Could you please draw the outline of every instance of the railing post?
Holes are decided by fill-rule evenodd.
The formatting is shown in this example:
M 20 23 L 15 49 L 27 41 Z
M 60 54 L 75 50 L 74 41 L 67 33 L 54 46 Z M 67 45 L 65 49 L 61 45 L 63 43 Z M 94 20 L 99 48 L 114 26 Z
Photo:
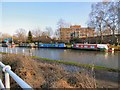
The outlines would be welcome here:
M 3 52 L 3 46 L 1 51 Z
M 10 87 L 10 82 L 9 73 L 8 73 L 4 70 L 8 69 L 12 69 L 11 68 L 9 65 L 5 65 L 7 66 L 3 67 L 3 71 L 5 72 L 5 86 L 8 90 Z
M 6 88 L 10 88 L 10 82 L 9 75 L 6 71 L 5 74 L 5 86 Z
M 12 55 L 12 49 L 11 47 L 10 52 Z
M 30 86 L 18 76 L 12 71 L 11 72 L 11 67 L 8 65 L 5 66 L 1 61 L 0 64 L 0 66 L 4 69 L 2 69 L 4 73 L 5 71 L 5 87 L 6 89 L 10 89 L 10 82 L 9 75 L 19 84 L 21 88 L 25 89 L 29 89 L 32 90 L 32 87 Z
M 6 49 L 6 54 L 7 52 L 7 47 Z

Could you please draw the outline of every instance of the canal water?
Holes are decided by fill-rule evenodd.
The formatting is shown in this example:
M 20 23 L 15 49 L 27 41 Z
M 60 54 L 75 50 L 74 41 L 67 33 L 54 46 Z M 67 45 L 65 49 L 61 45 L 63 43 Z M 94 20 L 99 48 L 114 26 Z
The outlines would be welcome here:
M 56 60 L 70 61 L 84 64 L 92 64 L 100 66 L 104 66 L 106 67 L 113 68 L 117 69 L 118 67 L 118 58 L 120 54 L 120 52 L 117 52 L 119 51 L 112 53 L 113 52 L 106 53 L 108 52 L 91 51 L 76 50 L 68 49 L 55 49 L 45 48 L 41 48 L 37 49 L 39 48 L 34 49 L 26 48 L 18 48 L 20 47 L 12 48 L 0 47 L 0 52 L 4 52 L 15 53 L 17 54 L 20 53 L 28 55 L 32 55 L 40 57 L 53 59 Z

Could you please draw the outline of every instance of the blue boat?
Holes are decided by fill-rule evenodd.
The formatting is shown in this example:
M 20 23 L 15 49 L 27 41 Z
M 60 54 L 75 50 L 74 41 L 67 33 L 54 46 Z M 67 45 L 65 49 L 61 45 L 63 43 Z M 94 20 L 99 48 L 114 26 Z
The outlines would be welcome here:
M 43 44 L 41 43 L 37 46 L 40 48 L 66 48 L 66 45 L 64 43 L 56 44 Z

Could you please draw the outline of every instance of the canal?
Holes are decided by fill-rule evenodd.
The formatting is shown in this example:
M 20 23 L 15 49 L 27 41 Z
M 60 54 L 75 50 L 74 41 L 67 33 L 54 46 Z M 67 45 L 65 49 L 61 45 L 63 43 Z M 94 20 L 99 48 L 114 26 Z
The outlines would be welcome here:
M 42 48 L 37 49 L 23 48 L 18 48 L 20 47 L 12 48 L 0 47 L 0 52 L 18 53 L 26 54 L 27 55 L 32 55 L 41 57 L 46 58 L 57 60 L 69 61 L 85 64 L 94 64 L 98 66 L 102 66 L 110 68 L 114 68 L 117 69 L 118 67 L 118 57 L 120 53 L 120 52 L 116 51 L 118 52 L 111 53 L 113 52 L 108 52 L 107 54 L 107 52 L 91 51 L 74 50 L 70 49 L 58 49 Z M 30 53 L 31 52 L 33 53 Z

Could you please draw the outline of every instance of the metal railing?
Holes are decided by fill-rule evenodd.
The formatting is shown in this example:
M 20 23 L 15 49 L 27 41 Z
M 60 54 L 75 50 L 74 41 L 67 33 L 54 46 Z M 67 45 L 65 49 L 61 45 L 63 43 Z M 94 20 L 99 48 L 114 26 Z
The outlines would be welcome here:
M 0 52 L 4 53 L 13 54 L 22 54 L 28 56 L 33 56 L 34 54 L 32 49 L 25 50 L 24 48 L 20 51 L 19 52 L 18 48 L 8 48 L 0 47 Z
M 2 70 L 5 74 L 5 85 L 3 84 L 1 78 L 0 81 L 0 88 L 4 90 L 6 89 L 10 89 L 10 80 L 9 75 L 15 80 L 20 87 L 24 89 L 28 89 L 32 90 L 32 87 L 29 85 L 18 76 L 12 71 L 10 66 L 8 65 L 4 65 L 1 61 L 0 63 L 0 68 L 2 68 Z

